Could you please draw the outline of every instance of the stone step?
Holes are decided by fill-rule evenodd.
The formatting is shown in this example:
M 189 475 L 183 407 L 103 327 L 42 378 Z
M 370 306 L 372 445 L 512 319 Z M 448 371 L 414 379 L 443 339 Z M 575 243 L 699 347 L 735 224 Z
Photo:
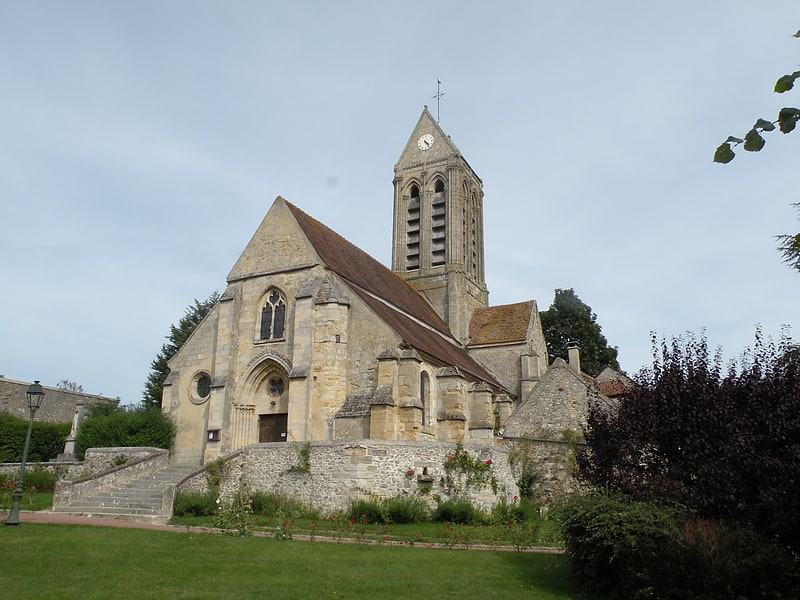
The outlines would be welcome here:
M 52 512 L 74 514 L 100 514 L 127 515 L 156 516 L 160 515 L 160 511 L 156 511 L 152 509 L 145 508 L 113 507 L 102 506 L 100 507 L 82 503 L 68 507 L 54 507 Z
M 108 506 L 121 507 L 146 508 L 156 510 L 160 510 L 162 506 L 162 501 L 160 498 L 156 499 L 147 499 L 123 497 L 92 496 L 80 501 L 80 505 L 101 506 L 99 507 Z
M 139 477 L 125 484 L 109 487 L 87 496 L 72 505 L 54 507 L 52 512 L 95 516 L 126 520 L 135 520 L 159 523 L 166 523 L 171 515 L 164 515 L 162 511 L 163 492 L 168 485 L 176 483 L 186 476 L 198 470 L 196 466 L 172 465 L 158 472 Z

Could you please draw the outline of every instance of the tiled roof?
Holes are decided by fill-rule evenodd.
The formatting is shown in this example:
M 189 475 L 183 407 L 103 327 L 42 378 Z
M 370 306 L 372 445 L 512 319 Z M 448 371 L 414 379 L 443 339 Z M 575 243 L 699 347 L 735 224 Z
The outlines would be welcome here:
M 475 309 L 470 325 L 470 346 L 486 344 L 505 343 L 526 340 L 530 320 L 534 305 L 534 300 L 525 302 L 500 306 Z
M 608 380 L 604 381 L 599 381 L 596 383 L 597 387 L 602 394 L 608 397 L 614 397 L 623 395 L 630 392 L 630 387 L 623 382 L 618 380 Z
M 343 279 L 350 287 L 402 340 L 423 353 L 447 365 L 455 366 L 475 378 L 505 390 L 497 380 L 477 363 L 453 338 L 447 326 L 429 304 L 398 275 L 335 232 L 290 203 L 285 202 L 324 264 Z

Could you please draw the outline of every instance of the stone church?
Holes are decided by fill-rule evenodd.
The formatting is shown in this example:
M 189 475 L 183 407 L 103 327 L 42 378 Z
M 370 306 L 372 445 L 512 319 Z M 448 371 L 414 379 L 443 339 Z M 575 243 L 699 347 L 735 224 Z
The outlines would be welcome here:
M 425 107 L 394 169 L 394 214 L 391 270 L 280 196 L 276 199 L 226 279 L 228 284 L 217 304 L 170 362 L 162 406 L 178 425 L 174 451 L 176 462 L 201 465 L 242 447 L 261 442 L 363 440 L 464 442 L 475 441 L 492 445 L 502 431 L 548 437 L 564 427 L 576 429 L 585 421 L 587 397 L 599 393 L 578 367 L 578 361 L 549 363 L 535 300 L 489 307 L 484 268 L 483 199 L 482 181 Z M 537 400 L 536 389 L 550 391 Z

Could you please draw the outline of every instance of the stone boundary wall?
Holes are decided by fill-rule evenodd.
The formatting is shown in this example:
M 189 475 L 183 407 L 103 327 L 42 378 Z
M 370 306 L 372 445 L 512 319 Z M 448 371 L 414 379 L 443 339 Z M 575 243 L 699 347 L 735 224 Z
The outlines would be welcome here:
M 84 468 L 93 472 L 89 475 L 75 480 L 57 480 L 53 500 L 53 506 L 68 506 L 91 493 L 117 485 L 122 485 L 144 474 L 157 472 L 169 465 L 169 452 L 163 449 L 143 447 L 121 447 L 117 448 L 100 448 L 87 450 L 85 459 Z M 123 455 L 129 459 L 123 465 L 113 466 L 114 457 Z
M 583 447 L 587 445 L 583 442 L 572 442 L 565 440 L 554 440 L 538 438 L 508 438 L 502 438 L 502 445 L 510 452 L 527 453 L 532 460 L 535 471 L 540 475 L 535 485 L 540 494 L 540 499 L 544 504 L 548 504 L 558 497 L 581 489 L 581 485 L 575 477 L 575 471 L 576 465 L 574 451 L 576 446 Z
M 96 404 L 118 405 L 119 399 L 92 394 L 73 392 L 42 385 L 45 394 L 41 407 L 35 412 L 35 421 L 42 422 L 68 423 L 72 422 L 77 406 L 82 404 L 87 407 Z M 30 416 L 26 393 L 30 383 L 21 382 L 0 377 L 0 411 L 8 413 L 27 421 Z
M 26 462 L 26 472 L 41 469 L 52 472 L 57 480 L 62 479 L 75 479 L 85 474 L 84 462 L 70 461 L 60 461 L 58 462 Z M 0 463 L 0 478 L 7 480 L 16 480 L 21 463 Z
M 222 459 L 225 463 L 220 494 L 223 498 L 230 497 L 240 490 L 280 493 L 327 511 L 346 510 L 351 500 L 419 493 L 428 488 L 423 497 L 446 496 L 440 482 L 445 475 L 444 463 L 456 448 L 456 444 L 431 442 L 407 442 L 372 440 L 357 440 L 336 442 L 311 442 L 310 447 L 309 473 L 288 471 L 301 466 L 301 452 L 306 443 L 265 443 L 248 446 Z M 488 510 L 501 499 L 512 500 L 518 492 L 508 461 L 508 451 L 498 447 L 465 443 L 463 448 L 484 462 L 491 459 L 491 470 L 498 483 L 498 495 L 494 495 L 490 487 L 468 490 L 467 495 L 475 506 Z M 188 477 L 180 486 L 180 490 L 202 491 L 208 489 L 206 471 Z

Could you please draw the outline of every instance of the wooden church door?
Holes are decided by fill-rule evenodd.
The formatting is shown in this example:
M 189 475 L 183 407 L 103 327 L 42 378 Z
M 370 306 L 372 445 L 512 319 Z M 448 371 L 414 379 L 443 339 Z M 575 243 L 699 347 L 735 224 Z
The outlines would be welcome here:
M 259 443 L 268 442 L 283 442 L 287 441 L 288 413 L 280 413 L 278 414 L 263 414 L 259 416 Z

